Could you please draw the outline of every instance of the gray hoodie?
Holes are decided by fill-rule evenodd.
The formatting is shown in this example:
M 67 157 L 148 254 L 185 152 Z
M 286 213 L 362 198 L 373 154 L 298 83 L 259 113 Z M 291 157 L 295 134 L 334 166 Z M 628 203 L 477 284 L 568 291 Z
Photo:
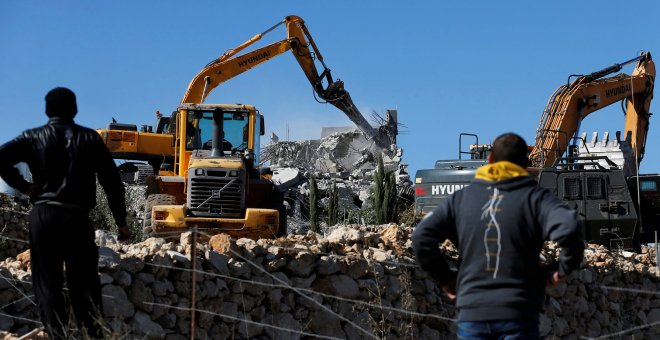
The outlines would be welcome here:
M 460 321 L 481 321 L 515 319 L 537 319 L 543 303 L 545 284 L 550 271 L 558 271 L 562 276 L 579 267 L 582 260 L 584 247 L 581 230 L 575 211 L 568 208 L 551 192 L 538 186 L 531 176 L 517 176 L 498 181 L 474 180 L 471 185 L 457 192 L 443 201 L 416 226 L 413 236 L 413 248 L 417 259 L 422 268 L 443 285 L 456 278 L 457 297 L 456 302 Z M 563 248 L 556 268 L 541 268 L 539 254 L 546 239 L 556 241 Z M 451 270 L 437 244 L 447 239 L 451 240 L 459 249 L 459 265 L 457 273 Z

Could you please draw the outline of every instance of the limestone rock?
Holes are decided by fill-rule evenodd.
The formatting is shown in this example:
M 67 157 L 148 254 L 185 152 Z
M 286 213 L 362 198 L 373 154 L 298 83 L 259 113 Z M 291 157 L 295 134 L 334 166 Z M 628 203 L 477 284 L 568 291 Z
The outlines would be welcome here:
M 352 228 L 344 227 L 335 228 L 327 238 L 328 242 L 339 243 L 352 244 L 360 241 L 362 236 L 358 230 Z
M 119 266 L 121 259 L 120 255 L 112 249 L 108 247 L 99 247 L 99 267 L 115 268 L 115 267 Z
M 21 253 L 16 256 L 16 259 L 22 263 L 21 269 L 26 270 L 29 268 L 30 268 L 30 251 L 29 249 Z
M 147 314 L 141 311 L 138 311 L 133 318 L 132 324 L 134 329 L 134 335 L 151 339 L 163 339 L 166 334 L 161 325 L 151 320 L 151 317 Z
M 132 317 L 135 311 L 133 304 L 129 300 L 124 290 L 120 287 L 113 285 L 106 285 L 102 287 L 103 301 L 103 314 L 107 317 L 118 317 L 124 319 Z
M 273 324 L 280 328 L 292 330 L 303 330 L 302 325 L 296 320 L 293 317 L 290 313 L 278 313 L 273 316 Z M 297 333 L 284 331 L 282 330 L 270 328 L 265 328 L 265 333 L 272 339 L 291 339 L 298 338 L 301 336 Z
M 357 282 L 353 279 L 346 275 L 341 274 L 339 275 L 332 275 L 318 279 L 313 286 L 315 290 L 328 294 L 334 295 L 347 298 L 356 298 L 359 294 L 359 288 Z
M 321 256 L 317 262 L 316 267 L 316 271 L 318 275 L 325 276 L 335 274 L 341 270 L 341 266 L 340 262 L 339 257 L 335 256 Z

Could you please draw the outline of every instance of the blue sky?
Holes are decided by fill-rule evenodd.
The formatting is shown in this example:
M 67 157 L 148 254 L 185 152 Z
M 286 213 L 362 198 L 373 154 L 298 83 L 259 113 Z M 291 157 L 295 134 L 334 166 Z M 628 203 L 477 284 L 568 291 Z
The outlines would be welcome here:
M 3 122 L 0 126 L 0 144 L 26 129 L 45 123 L 43 95 L 54 86 L 66 86 L 77 92 L 79 109 L 77 123 L 94 128 L 104 127 L 113 116 L 119 123 L 154 124 L 156 110 L 166 113 L 175 110 L 190 80 L 206 63 L 291 14 L 302 16 L 334 76 L 343 80 L 355 103 L 366 117 L 394 108 L 399 110 L 399 120 L 405 127 L 398 140 L 411 171 L 432 167 L 436 159 L 457 158 L 459 132 L 477 133 L 483 143 L 506 131 L 518 132 L 531 144 L 549 95 L 572 74 L 589 73 L 636 56 L 642 50 L 660 53 L 659 1 L 641 1 L 628 5 L 618 1 L 326 1 L 260 1 L 248 2 L 202 1 L 29 1 L 8 0 L 0 2 L 0 99 Z M 322 126 L 343 126 L 352 124 L 337 108 L 315 102 L 310 85 L 292 56 L 287 53 L 218 87 L 205 102 L 254 104 L 266 117 L 267 129 L 286 139 L 287 126 L 291 140 L 317 138 Z M 618 104 L 587 117 L 582 131 L 614 131 L 623 129 L 624 119 Z M 642 173 L 660 172 L 660 139 L 656 137 L 657 121 L 652 117 Z M 264 43 L 284 39 L 286 33 L 282 28 L 265 37 Z

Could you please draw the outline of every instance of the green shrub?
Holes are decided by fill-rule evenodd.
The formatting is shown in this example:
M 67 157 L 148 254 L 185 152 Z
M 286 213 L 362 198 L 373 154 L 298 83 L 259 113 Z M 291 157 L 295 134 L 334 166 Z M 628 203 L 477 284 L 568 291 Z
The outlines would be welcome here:
M 132 235 L 131 241 L 141 241 L 143 238 L 142 224 L 139 215 L 143 209 L 144 199 L 143 190 L 132 190 L 137 187 L 125 187 L 126 191 L 125 198 L 127 213 L 126 217 L 128 226 L 131 231 Z M 107 197 L 102 187 L 97 180 L 96 189 L 96 206 L 90 211 L 89 216 L 93 226 L 97 229 L 107 231 L 114 234 L 118 232 L 118 227 L 115 222 L 111 211 L 109 207 Z

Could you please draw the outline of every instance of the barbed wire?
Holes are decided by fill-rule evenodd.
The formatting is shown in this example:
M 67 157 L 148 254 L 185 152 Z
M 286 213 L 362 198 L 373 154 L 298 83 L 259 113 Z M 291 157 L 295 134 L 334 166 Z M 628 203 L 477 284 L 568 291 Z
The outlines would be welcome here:
M 12 238 L 7 236 L 1 235 L 0 234 L 0 239 L 6 239 L 4 240 L 14 241 L 16 242 L 28 244 L 29 242 L 28 240 Z
M 286 328 L 264 323 L 251 320 L 245 319 L 240 318 L 229 315 L 213 312 L 208 310 L 198 309 L 194 309 L 195 312 L 204 313 L 211 315 L 229 319 L 234 321 L 243 322 L 247 324 L 252 324 L 286 332 L 294 333 L 306 336 L 310 336 L 316 338 L 328 339 L 335 340 L 343 340 L 343 338 L 340 338 L 315 334 L 293 329 Z M 190 308 L 181 307 L 158 303 L 148 302 L 144 302 L 145 304 L 162 307 L 166 307 L 179 310 L 188 311 L 194 311 Z
M 328 294 L 305 288 L 298 288 L 300 291 L 318 295 L 327 298 L 352 303 L 383 310 L 405 314 L 412 316 L 426 318 L 435 318 L 441 320 L 455 322 L 458 320 L 433 314 L 426 314 L 413 311 L 380 305 L 360 300 L 356 300 L 334 295 Z M 198 270 L 196 269 L 180 268 L 171 266 L 152 264 L 148 264 L 148 265 L 161 268 L 187 271 L 190 272 L 194 271 L 197 273 L 214 277 L 219 277 L 224 279 L 228 279 L 244 283 L 274 288 L 290 289 L 291 286 L 287 285 L 261 282 L 238 278 L 227 275 Z
M 598 286 L 602 289 L 614 290 L 619 291 L 636 293 L 654 295 L 660 295 L 660 291 L 653 291 L 630 288 L 628 288 L 609 286 Z
M 0 273 L 0 277 L 1 277 L 7 281 L 12 287 L 20 293 L 23 297 L 28 299 L 32 305 L 36 305 L 36 303 L 31 299 L 21 290 L 12 283 L 11 281 L 15 279 L 11 278 L 13 279 L 10 279 L 6 277 Z M 30 281 L 26 281 L 24 282 L 28 282 Z
M 3 316 L 8 317 L 14 319 L 35 323 L 39 325 L 43 325 L 40 320 L 35 320 L 17 316 L 12 315 L 0 312 L 0 316 Z
M 411 311 L 409 311 L 393 308 L 390 309 L 384 306 L 381 306 L 364 302 L 364 301 L 348 299 L 337 296 L 326 294 L 303 288 L 298 288 L 302 292 L 308 292 L 329 298 L 365 305 L 376 308 L 381 308 L 385 310 L 389 310 L 400 313 L 411 314 Z M 307 251 L 314 254 L 332 256 L 342 256 L 339 254 L 334 254 L 315 251 L 309 247 L 300 246 L 293 248 L 274 244 L 269 246 L 271 246 L 280 248 L 286 251 L 298 252 Z M 239 280 L 242 282 L 247 282 L 252 284 L 283 288 L 291 287 L 285 284 L 281 285 L 268 284 L 235 278 L 226 275 L 211 273 L 200 271 L 201 274 L 214 275 L 228 279 Z M 656 295 L 660 293 L 636 289 L 605 286 L 600 286 L 603 288 Z M 457 319 L 445 318 L 435 315 L 430 315 L 412 312 L 421 317 L 434 317 L 449 321 L 455 322 Z M 233 250 L 230 249 L 231 252 L 247 262 L 265 272 L 265 270 L 259 265 L 253 263 Z M 624 334 L 632 331 L 636 329 L 641 329 L 653 326 L 655 324 L 647 324 L 624 331 L 615 333 L 613 334 Z M 411 267 L 419 267 L 417 266 L 404 263 L 387 261 L 374 261 L 380 263 L 387 263 L 398 266 L 407 265 Z M 235 239 L 230 239 L 235 242 Z M 369 262 L 371 260 L 365 259 Z
M 289 285 L 279 278 L 270 273 L 266 270 L 260 265 L 258 265 L 234 251 L 233 249 L 228 250 L 235 255 L 272 278 L 274 280 L 280 283 L 289 287 L 288 289 L 290 289 L 297 293 L 301 296 L 307 299 L 329 313 L 336 316 L 340 319 L 346 322 L 357 329 L 361 331 L 365 334 L 370 337 L 378 340 L 380 339 L 367 330 L 364 329 L 349 319 L 333 311 L 333 310 L 312 298 L 305 294 L 302 294 L 299 288 L 295 287 Z
M 244 283 L 292 290 L 304 297 L 309 297 L 304 293 L 315 294 L 328 298 L 352 303 L 417 317 L 427 318 L 434 318 L 447 321 L 456 322 L 456 319 L 447 318 L 432 314 L 425 314 L 371 303 L 359 300 L 355 300 L 315 291 L 311 289 L 293 287 L 266 271 L 261 264 L 254 263 L 235 251 L 230 250 L 234 255 L 267 274 L 275 281 L 281 282 L 281 284 L 259 282 L 237 278 L 226 275 L 199 270 L 144 263 L 148 265 L 176 270 L 193 271 L 201 274 L 219 277 Z M 255 324 L 280 330 L 308 336 L 323 337 L 318 335 L 256 322 L 224 315 L 203 310 L 195 309 L 196 312 L 206 313 L 237 321 Z M 649 328 L 660 324 L 658 321 L 607 334 L 596 337 L 588 337 L 582 336 L 583 339 L 605 339 L 622 335 L 639 330 Z M 600 285 L 598 288 L 639 294 L 660 295 L 660 292 L 640 289 Z M 273 244 L 272 246 L 295 252 L 307 251 L 314 254 L 330 256 L 347 256 L 342 254 L 319 252 L 313 250 L 308 247 L 303 247 L 292 248 Z M 0 308 L 5 308 L 10 305 L 26 299 L 35 304 L 31 299 L 34 295 L 26 295 L 9 281 L 31 283 L 33 282 L 2 276 L 14 288 L 23 294 L 22 297 Z M 376 261 L 372 259 L 374 262 L 399 266 L 419 267 L 409 263 L 385 261 Z M 5 314 L 0 312 L 0 314 L 17 319 L 41 324 L 35 320 Z M 177 309 L 192 310 L 184 308 L 145 302 L 144 303 Z M 116 298 L 113 296 L 102 295 L 106 298 Z M 172 236 L 181 232 L 171 232 Z M 331 312 L 341 318 L 341 315 Z M 354 325 L 360 330 L 367 331 Z M 332 337 L 325 337 L 331 339 L 337 339 Z M 5 238 L 1 234 L 0 238 Z M 26 241 L 14 239 L 16 241 Z M 315 300 L 310 300 L 318 304 Z
M 26 216 L 29 215 L 29 212 L 25 212 L 19 211 L 15 209 L 10 208 L 0 207 L 0 211 L 9 211 L 9 212 L 17 214 Z
M 34 297 L 34 294 L 30 294 L 30 295 L 25 296 L 11 302 L 0 307 L 2 310 L 14 304 L 26 299 L 30 299 Z
M 656 325 L 660 325 L 660 321 L 657 321 L 652 323 L 634 327 L 632 328 L 617 332 L 605 335 L 603 335 L 593 338 L 595 337 L 580 337 L 583 339 L 605 339 L 609 338 L 623 335 L 634 331 L 643 329 L 655 326 Z

